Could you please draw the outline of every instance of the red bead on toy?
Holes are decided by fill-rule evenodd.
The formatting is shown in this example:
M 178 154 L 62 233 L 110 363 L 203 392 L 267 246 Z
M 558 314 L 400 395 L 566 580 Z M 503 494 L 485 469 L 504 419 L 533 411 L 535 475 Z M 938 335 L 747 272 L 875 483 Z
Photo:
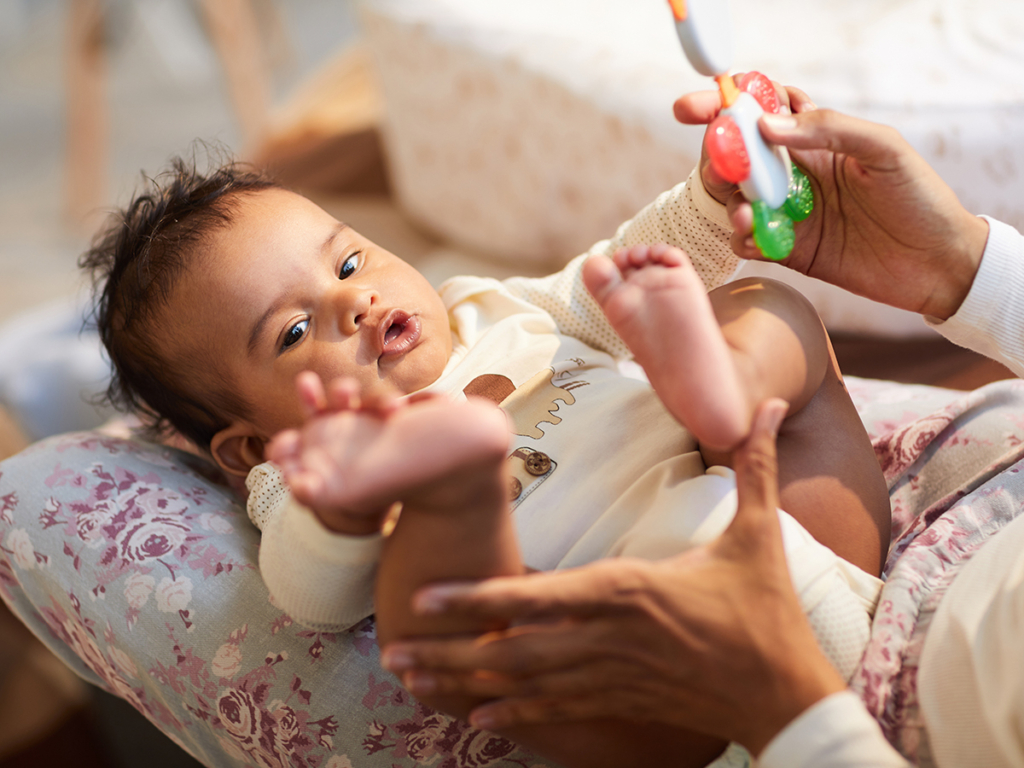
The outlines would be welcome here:
M 710 125 L 706 137 L 706 146 L 712 167 L 723 179 L 732 183 L 738 183 L 747 179 L 750 173 L 750 159 L 739 128 L 731 118 L 725 115 L 720 115 Z
M 780 102 L 776 91 L 769 78 L 758 72 L 752 71 L 744 74 L 739 83 L 740 90 L 752 94 L 765 112 L 778 113 L 780 109 Z

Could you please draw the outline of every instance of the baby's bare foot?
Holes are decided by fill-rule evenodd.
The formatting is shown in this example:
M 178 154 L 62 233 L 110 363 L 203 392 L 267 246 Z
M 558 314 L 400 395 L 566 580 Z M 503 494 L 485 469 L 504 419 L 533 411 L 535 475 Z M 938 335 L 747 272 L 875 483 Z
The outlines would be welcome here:
M 321 414 L 310 419 L 301 429 L 282 433 L 268 446 L 268 457 L 280 465 L 296 499 L 312 509 L 331 529 L 352 531 L 354 519 L 378 521 L 396 501 L 428 510 L 443 510 L 489 490 L 505 493 L 502 469 L 508 445 L 508 429 L 503 413 L 492 404 L 477 400 L 456 404 L 438 396 L 401 404 L 387 412 L 352 410 Z
M 635 246 L 617 251 L 611 259 L 598 256 L 587 260 L 583 274 L 585 283 L 606 314 L 608 320 L 630 348 L 666 407 L 705 446 L 720 450 L 733 449 L 746 435 L 751 420 L 731 353 L 713 311 L 704 286 L 686 255 L 679 249 L 663 244 Z

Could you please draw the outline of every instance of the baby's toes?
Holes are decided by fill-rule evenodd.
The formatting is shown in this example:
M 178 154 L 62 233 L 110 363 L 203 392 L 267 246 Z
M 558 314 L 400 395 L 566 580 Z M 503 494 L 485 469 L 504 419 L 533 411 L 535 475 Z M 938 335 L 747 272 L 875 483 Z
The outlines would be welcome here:
M 612 292 L 622 284 L 622 275 L 616 263 L 604 256 L 597 255 L 588 259 L 584 264 L 582 274 L 584 283 L 590 293 L 600 305 L 604 306 Z
M 279 465 L 281 465 L 289 461 L 293 461 L 298 457 L 301 446 L 301 440 L 300 433 L 296 430 L 292 429 L 279 432 L 267 445 L 265 451 L 265 458 Z
M 297 467 L 286 473 L 287 482 L 295 499 L 307 507 L 316 508 L 331 503 L 330 499 L 325 498 L 327 489 L 322 475 Z
M 618 265 L 626 277 L 630 271 L 640 269 L 649 264 L 652 258 L 652 248 L 647 244 L 636 244 L 626 250 L 624 256 L 623 263 Z
M 651 247 L 649 254 L 652 262 L 671 267 L 681 266 L 689 263 L 689 258 L 680 248 L 663 243 L 659 243 Z

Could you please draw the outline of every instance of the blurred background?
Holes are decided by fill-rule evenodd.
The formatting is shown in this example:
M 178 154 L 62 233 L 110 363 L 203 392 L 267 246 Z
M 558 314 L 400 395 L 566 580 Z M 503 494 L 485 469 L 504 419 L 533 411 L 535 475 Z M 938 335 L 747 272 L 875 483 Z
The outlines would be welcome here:
M 179 0 L 114 0 L 87 2 L 72 0 L 3 0 L 0 4 L 0 313 L 5 318 L 47 299 L 63 297 L 80 286 L 75 264 L 105 208 L 127 199 L 144 170 L 155 174 L 173 153 L 187 153 L 196 137 L 218 142 L 239 153 L 249 140 L 257 143 L 270 118 L 270 110 L 312 72 L 356 37 L 353 11 L 347 0 L 256 0 L 251 3 L 192 3 Z M 211 34 L 210 14 L 203 8 L 220 6 L 229 11 L 236 7 L 251 10 L 229 21 L 221 38 Z M 232 84 L 217 47 L 241 66 L 251 66 L 249 83 L 241 73 Z M 256 26 L 254 40 L 241 35 L 247 18 Z M 244 111 L 235 110 L 235 96 L 254 102 Z M 77 143 L 67 141 L 73 129 Z
M 538 274 L 556 269 L 689 173 L 699 155 L 702 131 L 674 123 L 670 104 L 681 93 L 710 86 L 683 59 L 662 0 L 0 0 L 0 459 L 47 434 L 95 426 L 109 415 L 82 397 L 103 388 L 104 366 L 94 339 L 79 333 L 88 290 L 75 264 L 108 211 L 127 202 L 144 172 L 156 174 L 173 154 L 205 156 L 197 138 L 265 167 L 371 238 L 415 264 L 436 284 L 453 273 Z M 774 0 L 732 0 L 739 70 L 753 68 L 806 89 L 818 103 L 897 126 L 971 208 L 1024 228 L 1024 3 L 1001 0 Z M 0 608 L 0 767 L 61 765 L 99 766 L 188 765 L 190 760 L 125 704 L 82 686 Z M 968 388 L 1009 375 L 1006 370 L 943 342 L 917 318 L 786 274 L 770 264 L 767 273 L 795 281 L 824 316 L 845 373 Z

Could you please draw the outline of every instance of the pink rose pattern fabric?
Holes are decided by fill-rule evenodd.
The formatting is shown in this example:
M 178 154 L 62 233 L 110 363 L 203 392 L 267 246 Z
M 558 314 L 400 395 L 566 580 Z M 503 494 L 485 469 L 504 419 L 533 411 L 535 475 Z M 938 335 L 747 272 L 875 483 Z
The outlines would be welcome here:
M 369 619 L 345 633 L 316 632 L 295 624 L 273 604 L 255 567 L 259 535 L 232 494 L 196 471 L 210 471 L 193 457 L 168 449 L 83 432 L 43 441 L 0 465 L 0 596 L 55 652 L 87 680 L 128 701 L 174 741 L 207 766 L 358 768 L 431 765 L 437 768 L 540 768 L 544 763 L 507 740 L 475 729 L 417 704 L 379 664 L 373 622 Z
M 1016 516 L 1024 503 L 1024 381 L 1001 381 L 969 393 L 852 380 L 850 387 L 867 427 L 889 485 L 893 512 L 892 542 L 884 573 L 886 580 L 864 658 L 851 683 L 880 724 L 891 743 L 917 766 L 933 765 L 917 696 L 916 678 L 924 642 L 939 602 L 963 565 L 982 544 Z
M 216 484 L 207 466 L 187 454 L 84 432 L 45 441 L 0 465 L 0 597 L 65 661 L 88 680 L 127 700 L 179 745 L 208 766 L 300 766 L 362 768 L 429 765 L 438 768 L 541 768 L 545 763 L 498 736 L 480 731 L 417 704 L 379 664 L 372 619 L 338 635 L 304 629 L 275 607 L 255 568 L 259 536 L 228 489 Z M 1003 382 L 969 393 L 849 378 L 848 385 L 871 436 L 890 487 L 894 515 L 892 552 L 886 567 L 887 581 L 866 655 L 852 683 L 894 744 L 913 760 L 928 764 L 927 739 L 920 720 L 915 683 L 921 648 L 938 602 L 959 568 L 986 539 L 1013 518 L 1024 499 L 1024 382 Z

